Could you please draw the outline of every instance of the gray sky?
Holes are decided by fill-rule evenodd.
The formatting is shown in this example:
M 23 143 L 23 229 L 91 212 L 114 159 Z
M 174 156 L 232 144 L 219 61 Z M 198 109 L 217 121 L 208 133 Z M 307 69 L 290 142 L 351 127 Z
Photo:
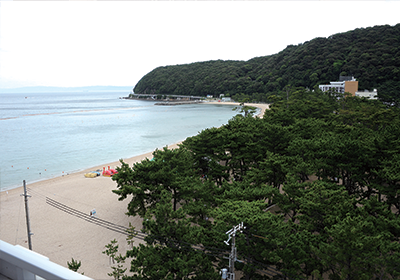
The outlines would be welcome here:
M 158 66 L 172 65 L 219 59 L 226 60 L 247 60 L 254 57 L 275 54 L 291 44 L 296 45 L 317 37 L 327 37 L 331 35 L 355 29 L 387 24 L 394 25 L 400 22 L 400 1 L 221 1 L 64 1 L 2 1 L 0 9 L 0 88 L 8 88 L 26 86 L 91 86 L 98 85 L 133 86 L 146 74 Z

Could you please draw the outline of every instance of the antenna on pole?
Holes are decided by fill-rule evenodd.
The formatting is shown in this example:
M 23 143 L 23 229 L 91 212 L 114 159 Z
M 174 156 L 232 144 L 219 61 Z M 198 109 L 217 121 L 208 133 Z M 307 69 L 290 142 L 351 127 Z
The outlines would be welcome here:
M 222 275 L 222 279 L 235 280 L 234 262 L 237 261 L 237 250 L 235 246 L 235 240 L 236 232 L 238 231 L 242 232 L 242 230 L 246 228 L 243 226 L 243 222 L 242 221 L 239 225 L 235 226 L 230 230 L 225 233 L 229 235 L 228 241 L 224 241 L 225 245 L 229 245 L 229 241 L 232 239 L 231 247 L 232 246 L 231 252 L 229 258 L 229 271 L 225 268 L 221 270 L 220 274 Z
M 28 206 L 28 197 L 32 197 L 29 195 L 27 195 L 26 184 L 25 180 L 23 180 L 24 194 L 21 194 L 21 196 L 24 196 L 25 204 L 26 218 L 27 226 L 27 230 L 28 240 L 29 250 L 32 250 L 31 234 L 32 235 L 34 234 L 30 232 L 29 211 Z

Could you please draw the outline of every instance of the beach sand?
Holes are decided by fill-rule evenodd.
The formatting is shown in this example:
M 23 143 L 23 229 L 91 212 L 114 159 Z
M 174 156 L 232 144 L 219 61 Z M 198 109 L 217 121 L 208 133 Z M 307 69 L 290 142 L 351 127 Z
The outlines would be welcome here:
M 87 170 L 26 185 L 28 190 L 28 203 L 32 245 L 32 250 L 47 257 L 53 262 L 67 267 L 67 262 L 73 258 L 83 264 L 77 272 L 84 272 L 85 276 L 95 279 L 114 279 L 106 274 L 111 272 L 111 264 L 108 256 L 102 253 L 111 240 L 116 239 L 119 245 L 120 252 L 124 253 L 129 248 L 126 241 L 126 235 L 114 231 L 89 222 L 64 212 L 45 202 L 47 197 L 74 209 L 86 213 L 90 219 L 90 212 L 95 208 L 97 218 L 108 221 L 128 228 L 130 222 L 136 230 L 140 230 L 142 220 L 138 217 L 129 217 L 125 215 L 130 198 L 123 201 L 118 201 L 118 196 L 112 192 L 116 187 L 116 183 L 109 177 L 100 176 L 95 178 L 85 178 L 84 174 L 92 170 L 120 166 L 120 161 L 107 164 L 91 168 Z M 0 192 L 0 239 L 13 245 L 20 245 L 28 249 L 27 227 L 23 193 L 23 187 Z M 131 166 L 146 158 L 152 159 L 152 153 L 149 153 L 123 160 Z M 178 144 L 168 145 L 168 148 L 176 148 Z M 135 239 L 135 244 L 139 244 L 143 240 Z
M 109 242 L 114 239 L 118 241 L 120 252 L 124 252 L 128 249 L 125 235 L 86 221 L 75 216 L 66 213 L 46 203 L 46 197 L 53 199 L 58 202 L 85 213 L 90 217 L 90 211 L 95 209 L 98 218 L 123 226 L 128 227 L 130 222 L 137 230 L 141 230 L 141 219 L 137 217 L 130 217 L 126 216 L 128 200 L 118 201 L 118 196 L 111 191 L 116 188 L 116 183 L 109 177 L 84 178 L 84 174 L 89 171 L 99 169 L 120 166 L 119 161 L 83 171 L 27 185 L 29 197 L 28 202 L 32 245 L 32 250 L 47 257 L 52 261 L 66 267 L 71 258 L 81 261 L 82 265 L 78 272 L 84 272 L 85 275 L 94 279 L 113 279 L 106 274 L 111 272 L 111 264 L 108 256 L 102 253 Z M 19 245 L 28 248 L 26 218 L 24 204 L 23 187 L 0 192 L 0 239 L 14 245 Z M 124 160 L 130 165 L 147 157 L 151 158 L 153 154 L 150 153 Z M 142 240 L 134 240 L 137 245 Z
M 245 106 L 251 106 L 260 108 L 261 110 L 259 114 L 257 116 L 261 118 L 263 117 L 265 110 L 269 109 L 269 104 L 259 103 L 261 104 L 248 103 L 244 103 Z M 212 102 L 208 102 L 200 103 L 201 104 L 212 104 L 225 105 L 229 105 L 240 106 L 240 103 L 234 102 L 226 102 L 210 101 Z
M 130 222 L 136 230 L 140 230 L 142 222 L 139 217 L 129 217 L 125 215 L 130 198 L 129 197 L 123 201 L 118 201 L 118 196 L 112 192 L 116 187 L 116 183 L 108 177 L 85 178 L 84 174 L 92 170 L 120 166 L 120 162 L 113 162 L 75 173 L 34 183 L 27 185 L 29 197 L 28 202 L 32 245 L 34 251 L 47 257 L 53 262 L 66 267 L 68 261 L 74 260 L 81 261 L 82 265 L 78 271 L 94 279 L 114 279 L 106 274 L 110 273 L 112 264 L 108 256 L 102 253 L 111 240 L 116 239 L 121 253 L 125 253 L 128 248 L 125 235 L 89 222 L 64 212 L 45 202 L 47 197 L 74 209 L 89 214 L 94 208 L 97 213 L 97 218 L 108 221 L 128 228 Z M 23 192 L 23 187 L 0 192 L 0 239 L 13 245 L 20 245 L 28 249 L 27 229 Z M 146 158 L 152 159 L 152 153 L 149 153 L 123 160 L 131 166 Z M 261 115 L 268 108 L 268 104 L 248 104 L 262 108 Z M 217 104 L 237 105 L 239 103 L 223 102 Z M 167 146 L 175 149 L 179 143 Z M 135 239 L 135 244 L 139 244 L 143 240 Z M 129 262 L 126 266 L 129 272 Z

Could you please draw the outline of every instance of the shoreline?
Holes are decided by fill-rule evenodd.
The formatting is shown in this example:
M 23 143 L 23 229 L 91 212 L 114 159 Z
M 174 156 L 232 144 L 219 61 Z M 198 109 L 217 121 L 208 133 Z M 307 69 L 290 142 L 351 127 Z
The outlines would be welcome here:
M 103 167 L 106 167 L 106 170 L 110 165 L 110 169 L 121 165 L 119 160 L 89 167 L 85 167 L 81 169 L 77 170 L 73 170 L 63 175 L 59 175 L 47 178 L 45 178 L 29 182 L 26 182 L 26 184 L 33 185 L 49 180 L 53 180 L 57 178 L 64 177 L 66 177 L 74 174 L 81 173 L 83 174 L 92 171 L 100 169 L 103 170 Z M 155 150 L 160 148 L 155 148 L 154 150 L 150 152 L 146 152 L 142 154 L 136 155 L 128 158 L 124 158 L 122 159 L 126 162 L 130 162 L 134 163 L 136 158 L 140 157 L 140 158 L 144 159 L 148 157 L 152 158 L 152 154 Z M 14 189 L 23 188 L 22 182 L 21 185 L 17 186 L 6 187 L 6 188 L 0 190 L 0 194 L 14 190 Z M 177 145 L 181 144 L 184 140 L 175 143 L 167 145 L 165 146 L 170 147 L 177 147 Z M 165 147 L 164 145 L 162 148 Z
M 109 177 L 100 176 L 93 178 L 85 178 L 84 174 L 91 170 L 120 166 L 120 161 L 107 163 L 64 175 L 27 184 L 28 192 L 31 196 L 28 200 L 30 226 L 32 234 L 32 250 L 45 256 L 51 261 L 65 267 L 73 259 L 82 263 L 78 272 L 94 279 L 114 279 L 108 276 L 113 265 L 108 256 L 102 253 L 111 240 L 117 239 L 120 252 L 126 252 L 130 247 L 126 241 L 126 235 L 87 221 L 70 214 L 49 203 L 49 199 L 87 215 L 91 219 L 89 214 L 94 208 L 99 218 L 127 228 L 130 224 L 140 231 L 142 227 L 142 219 L 137 216 L 133 217 L 125 215 L 131 197 L 119 202 L 118 196 L 112 192 L 116 187 L 116 183 Z M 28 248 L 25 210 L 24 207 L 23 186 L 11 189 L 0 191 L 0 239 L 12 245 L 18 245 Z M 154 151 L 123 159 L 130 166 L 147 158 L 151 159 Z M 177 148 L 183 141 L 166 145 L 170 149 Z M 257 104 L 261 110 L 261 114 L 268 108 L 267 104 Z M 239 103 L 219 102 L 213 104 L 237 105 Z M 143 242 L 140 238 L 135 238 L 134 246 Z M 129 271 L 130 263 L 124 264 Z
M 244 103 L 245 106 L 250 106 L 259 108 L 262 111 L 256 115 L 254 116 L 261 118 L 263 118 L 263 116 L 266 110 L 269 109 L 270 104 L 264 103 Z M 238 102 L 226 102 L 220 101 L 222 102 L 216 101 L 212 101 L 208 102 L 203 102 L 198 104 L 204 104 L 223 105 L 227 105 L 240 106 L 240 103 Z
M 66 267 L 72 258 L 83 263 L 78 271 L 94 279 L 114 279 L 106 275 L 112 271 L 109 257 L 102 253 L 111 240 L 116 239 L 121 252 L 125 252 L 129 247 L 126 241 L 126 235 L 86 221 L 68 213 L 47 202 L 49 199 L 80 212 L 90 218 L 90 212 L 95 208 L 98 218 L 127 228 L 131 223 L 139 232 L 142 227 L 142 220 L 139 216 L 132 217 L 125 214 L 130 201 L 130 197 L 120 202 L 117 195 L 111 192 L 116 188 L 116 183 L 109 177 L 100 176 L 93 178 L 87 178 L 83 175 L 89 171 L 104 168 L 113 168 L 121 165 L 119 160 L 111 163 L 100 165 L 77 172 L 44 180 L 38 182 L 26 184 L 29 196 L 28 202 L 30 226 L 32 234 L 32 250 L 47 257 L 53 262 Z M 24 202 L 23 186 L 0 192 L 0 235 L 2 240 L 12 245 L 18 245 L 28 248 L 28 243 Z M 153 152 L 149 152 L 122 160 L 130 166 L 147 158 L 151 159 Z M 170 149 L 177 148 L 182 141 L 166 146 Z M 135 246 L 143 241 L 135 238 Z M 130 263 L 126 264 L 129 272 Z
M 66 175 L 60 175 L 48 178 L 45 178 L 30 182 L 28 184 L 33 185 L 49 180 L 53 180 L 60 177 L 64 177 L 69 176 L 73 174 L 80 173 L 87 173 L 94 170 L 101 169 L 101 170 L 105 167 L 111 166 L 113 167 L 120 166 L 119 160 L 117 161 L 111 162 L 85 168 L 78 170 L 68 172 Z M 259 108 L 261 112 L 255 116 L 262 118 L 264 114 L 265 110 L 269 109 L 269 104 L 245 103 L 246 106 L 251 106 Z M 209 102 L 200 102 L 196 104 L 200 104 L 225 105 L 238 106 L 241 104 L 237 102 L 225 102 L 211 101 Z M 146 155 L 150 155 L 152 158 L 152 153 L 157 149 L 156 147 L 153 151 L 127 158 L 122 159 L 127 162 L 139 157 Z M 21 185 L 17 186 L 6 187 L 0 190 L 0 194 L 4 192 L 8 193 L 9 191 L 20 188 L 23 189 L 22 182 Z M 168 147 L 173 146 L 177 147 L 177 145 L 182 143 L 184 140 L 179 141 L 179 142 L 167 145 Z

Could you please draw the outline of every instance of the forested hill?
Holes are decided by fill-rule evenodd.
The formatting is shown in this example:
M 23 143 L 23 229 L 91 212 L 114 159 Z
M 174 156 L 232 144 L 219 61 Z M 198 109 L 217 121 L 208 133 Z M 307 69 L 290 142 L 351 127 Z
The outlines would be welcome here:
M 220 270 L 234 266 L 237 280 L 351 279 L 355 280 L 400 279 L 400 109 L 394 106 L 388 107 L 378 101 L 352 97 L 340 98 L 336 95 L 297 88 L 289 98 L 273 103 L 261 119 L 238 114 L 221 127 L 205 129 L 195 136 L 187 138 L 176 150 L 166 148 L 154 151 L 152 160 L 146 159 L 131 166 L 124 162 L 112 179 L 117 184 L 114 192 L 127 206 L 127 214 L 133 217 L 141 216 L 143 223 L 137 237 L 144 240 L 121 255 L 116 244 L 114 254 L 130 265 L 129 275 L 115 274 L 126 280 L 157 279 L 221 280 Z M 230 237 L 233 229 L 237 229 L 244 224 L 245 229 L 237 232 L 233 242 Z M 133 240 L 127 237 L 128 244 Z
M 277 54 L 254 58 L 247 61 L 211 61 L 172 66 L 158 67 L 143 77 L 134 88 L 135 93 L 194 95 L 200 96 L 226 94 L 238 98 L 249 97 L 251 101 L 268 101 L 269 96 L 284 94 L 287 84 L 292 88 L 297 86 L 312 88 L 320 84 L 338 80 L 339 76 L 354 76 L 359 82 L 359 90 L 378 88 L 378 94 L 392 94 L 400 88 L 400 24 L 393 26 L 388 25 L 357 29 L 343 33 L 336 34 L 326 38 L 317 38 L 296 46 L 290 45 Z

